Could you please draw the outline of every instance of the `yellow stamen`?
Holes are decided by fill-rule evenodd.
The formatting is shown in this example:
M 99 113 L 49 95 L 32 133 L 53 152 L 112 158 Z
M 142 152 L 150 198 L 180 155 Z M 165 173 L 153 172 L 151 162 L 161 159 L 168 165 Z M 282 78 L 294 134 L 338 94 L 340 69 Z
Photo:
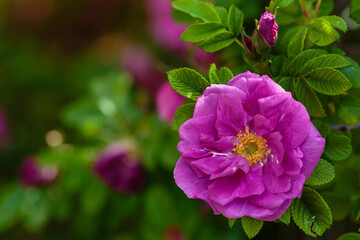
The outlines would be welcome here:
M 267 148 L 268 146 L 265 139 L 255 133 L 249 133 L 249 131 L 248 127 L 246 127 L 246 131 L 247 132 L 243 133 L 241 131 L 237 134 L 237 138 L 238 142 L 234 143 L 234 150 L 233 148 L 234 153 L 240 156 L 246 157 L 248 159 L 249 163 L 250 166 L 254 165 L 266 159 L 269 154 L 270 154 L 271 150 Z

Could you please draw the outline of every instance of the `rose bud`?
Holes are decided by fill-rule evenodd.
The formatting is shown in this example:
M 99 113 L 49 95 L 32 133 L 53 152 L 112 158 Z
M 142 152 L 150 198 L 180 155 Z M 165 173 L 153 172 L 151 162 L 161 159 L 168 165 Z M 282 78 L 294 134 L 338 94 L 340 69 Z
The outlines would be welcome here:
M 258 53 L 263 53 L 267 51 L 275 44 L 277 39 L 277 35 L 278 25 L 275 20 L 275 15 L 266 11 L 262 15 L 259 21 L 256 25 L 256 29 L 252 37 L 252 43 L 256 49 Z
M 251 39 L 249 36 L 245 35 L 243 35 L 243 38 L 242 38 L 245 49 L 247 54 L 252 55 L 254 54 L 254 48 L 252 44 Z
M 52 165 L 44 166 L 40 166 L 40 165 L 36 156 L 32 155 L 26 158 L 21 165 L 20 170 L 20 179 L 23 184 L 27 186 L 39 186 L 48 185 L 54 182 L 58 174 L 58 169 L 57 167 Z
M 94 170 L 97 175 L 102 179 L 104 183 L 116 191 L 123 194 L 127 194 L 135 192 L 140 190 L 143 188 L 145 181 L 145 173 L 138 157 L 134 152 L 131 147 L 125 144 L 121 143 L 116 143 L 109 146 L 102 151 L 98 156 L 94 164 Z
M 156 106 L 159 113 L 160 118 L 164 121 L 169 123 L 170 124 L 174 121 L 174 116 L 179 106 L 183 103 L 186 98 L 177 93 L 170 85 L 168 82 L 166 82 L 161 86 L 156 95 Z

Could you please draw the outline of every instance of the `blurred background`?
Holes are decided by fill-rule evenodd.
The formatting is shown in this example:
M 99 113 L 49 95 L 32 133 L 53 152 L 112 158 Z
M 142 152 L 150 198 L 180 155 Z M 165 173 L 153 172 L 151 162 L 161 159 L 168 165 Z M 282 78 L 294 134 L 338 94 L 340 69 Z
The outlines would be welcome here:
M 177 129 L 172 124 L 175 111 L 185 99 L 172 90 L 166 79 L 166 71 L 175 68 L 189 66 L 206 75 L 210 63 L 231 68 L 235 74 L 248 70 L 241 57 L 241 50 L 234 46 L 215 54 L 206 53 L 194 45 L 180 42 L 179 38 L 191 19 L 178 12 L 173 11 L 168 0 L 0 0 L 0 239 L 11 240 L 34 239 L 108 239 L 112 240 L 149 239 L 183 240 L 188 239 L 247 239 L 238 221 L 231 230 L 223 216 L 215 216 L 210 208 L 202 201 L 189 199 L 175 184 L 172 173 L 179 155 L 176 147 L 179 140 Z M 335 165 L 337 172 L 336 181 L 320 189 L 333 211 L 335 224 L 321 239 L 336 239 L 341 233 L 357 231 L 359 224 L 360 194 L 360 138 L 359 129 L 346 129 L 352 137 L 354 151 L 349 159 Z M 293 223 L 289 226 L 279 223 L 266 223 L 262 231 L 255 239 L 303 239 L 309 239 Z M 250 34 L 254 27 L 254 18 L 259 18 L 269 1 L 217 0 L 216 4 L 227 7 L 233 3 L 245 12 L 245 25 Z M 359 26 L 352 21 L 347 32 L 336 45 L 356 61 L 360 61 Z M 349 1 L 323 1 L 330 5 L 330 11 L 347 19 Z

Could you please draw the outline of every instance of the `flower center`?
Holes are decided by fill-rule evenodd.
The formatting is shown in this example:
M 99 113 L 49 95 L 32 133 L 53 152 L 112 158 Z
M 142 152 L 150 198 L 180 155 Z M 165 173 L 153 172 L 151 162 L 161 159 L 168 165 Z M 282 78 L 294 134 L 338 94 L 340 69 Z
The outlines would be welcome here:
M 255 133 L 250 133 L 248 127 L 246 127 L 246 131 L 247 132 L 243 133 L 241 131 L 237 134 L 237 138 L 238 142 L 234 143 L 234 147 L 233 149 L 234 153 L 240 156 L 246 157 L 249 162 L 249 166 L 254 165 L 266 159 L 269 154 L 270 154 L 271 150 L 267 148 L 268 146 L 265 139 Z

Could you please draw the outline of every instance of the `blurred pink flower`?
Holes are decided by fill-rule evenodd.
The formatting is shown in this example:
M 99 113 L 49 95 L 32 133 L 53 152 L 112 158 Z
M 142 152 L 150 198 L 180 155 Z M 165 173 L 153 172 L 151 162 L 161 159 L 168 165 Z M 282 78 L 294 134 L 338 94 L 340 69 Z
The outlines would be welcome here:
M 50 165 L 41 167 L 36 156 L 32 155 L 26 158 L 23 162 L 20 167 L 20 179 L 23 184 L 27 186 L 39 186 L 51 184 L 56 178 L 58 174 L 58 168 L 55 166 Z
M 160 118 L 164 121 L 169 123 L 170 124 L 173 122 L 175 113 L 178 107 L 183 103 L 186 98 L 177 93 L 171 86 L 168 82 L 166 82 L 162 84 L 162 85 L 159 89 L 156 95 L 156 106 L 159 113 Z
M 145 173 L 143 168 L 138 158 L 128 146 L 124 144 L 120 143 L 116 143 L 109 146 L 104 149 L 98 156 L 94 164 L 94 170 L 96 173 L 108 186 L 121 193 L 126 194 L 134 192 L 141 190 L 144 186 L 145 182 Z
M 133 76 L 136 82 L 142 87 L 151 93 L 155 94 L 155 93 L 161 84 L 164 80 L 164 75 L 158 70 L 156 66 L 155 61 L 148 51 L 144 49 L 140 46 L 129 46 L 123 50 L 121 57 L 121 64 L 122 68 L 130 72 Z
M 147 0 L 148 13 L 150 22 L 149 30 L 153 38 L 158 45 L 172 52 L 179 54 L 182 58 L 186 58 L 187 54 L 187 49 L 191 44 L 180 41 L 180 36 L 185 30 L 189 24 L 181 23 L 177 22 L 173 17 L 172 13 L 173 9 L 170 1 L 166 0 Z M 208 66 L 212 63 L 216 63 L 216 54 L 212 53 L 208 53 L 202 50 L 203 49 L 196 48 L 194 53 L 195 57 L 195 61 L 199 64 L 204 66 Z

